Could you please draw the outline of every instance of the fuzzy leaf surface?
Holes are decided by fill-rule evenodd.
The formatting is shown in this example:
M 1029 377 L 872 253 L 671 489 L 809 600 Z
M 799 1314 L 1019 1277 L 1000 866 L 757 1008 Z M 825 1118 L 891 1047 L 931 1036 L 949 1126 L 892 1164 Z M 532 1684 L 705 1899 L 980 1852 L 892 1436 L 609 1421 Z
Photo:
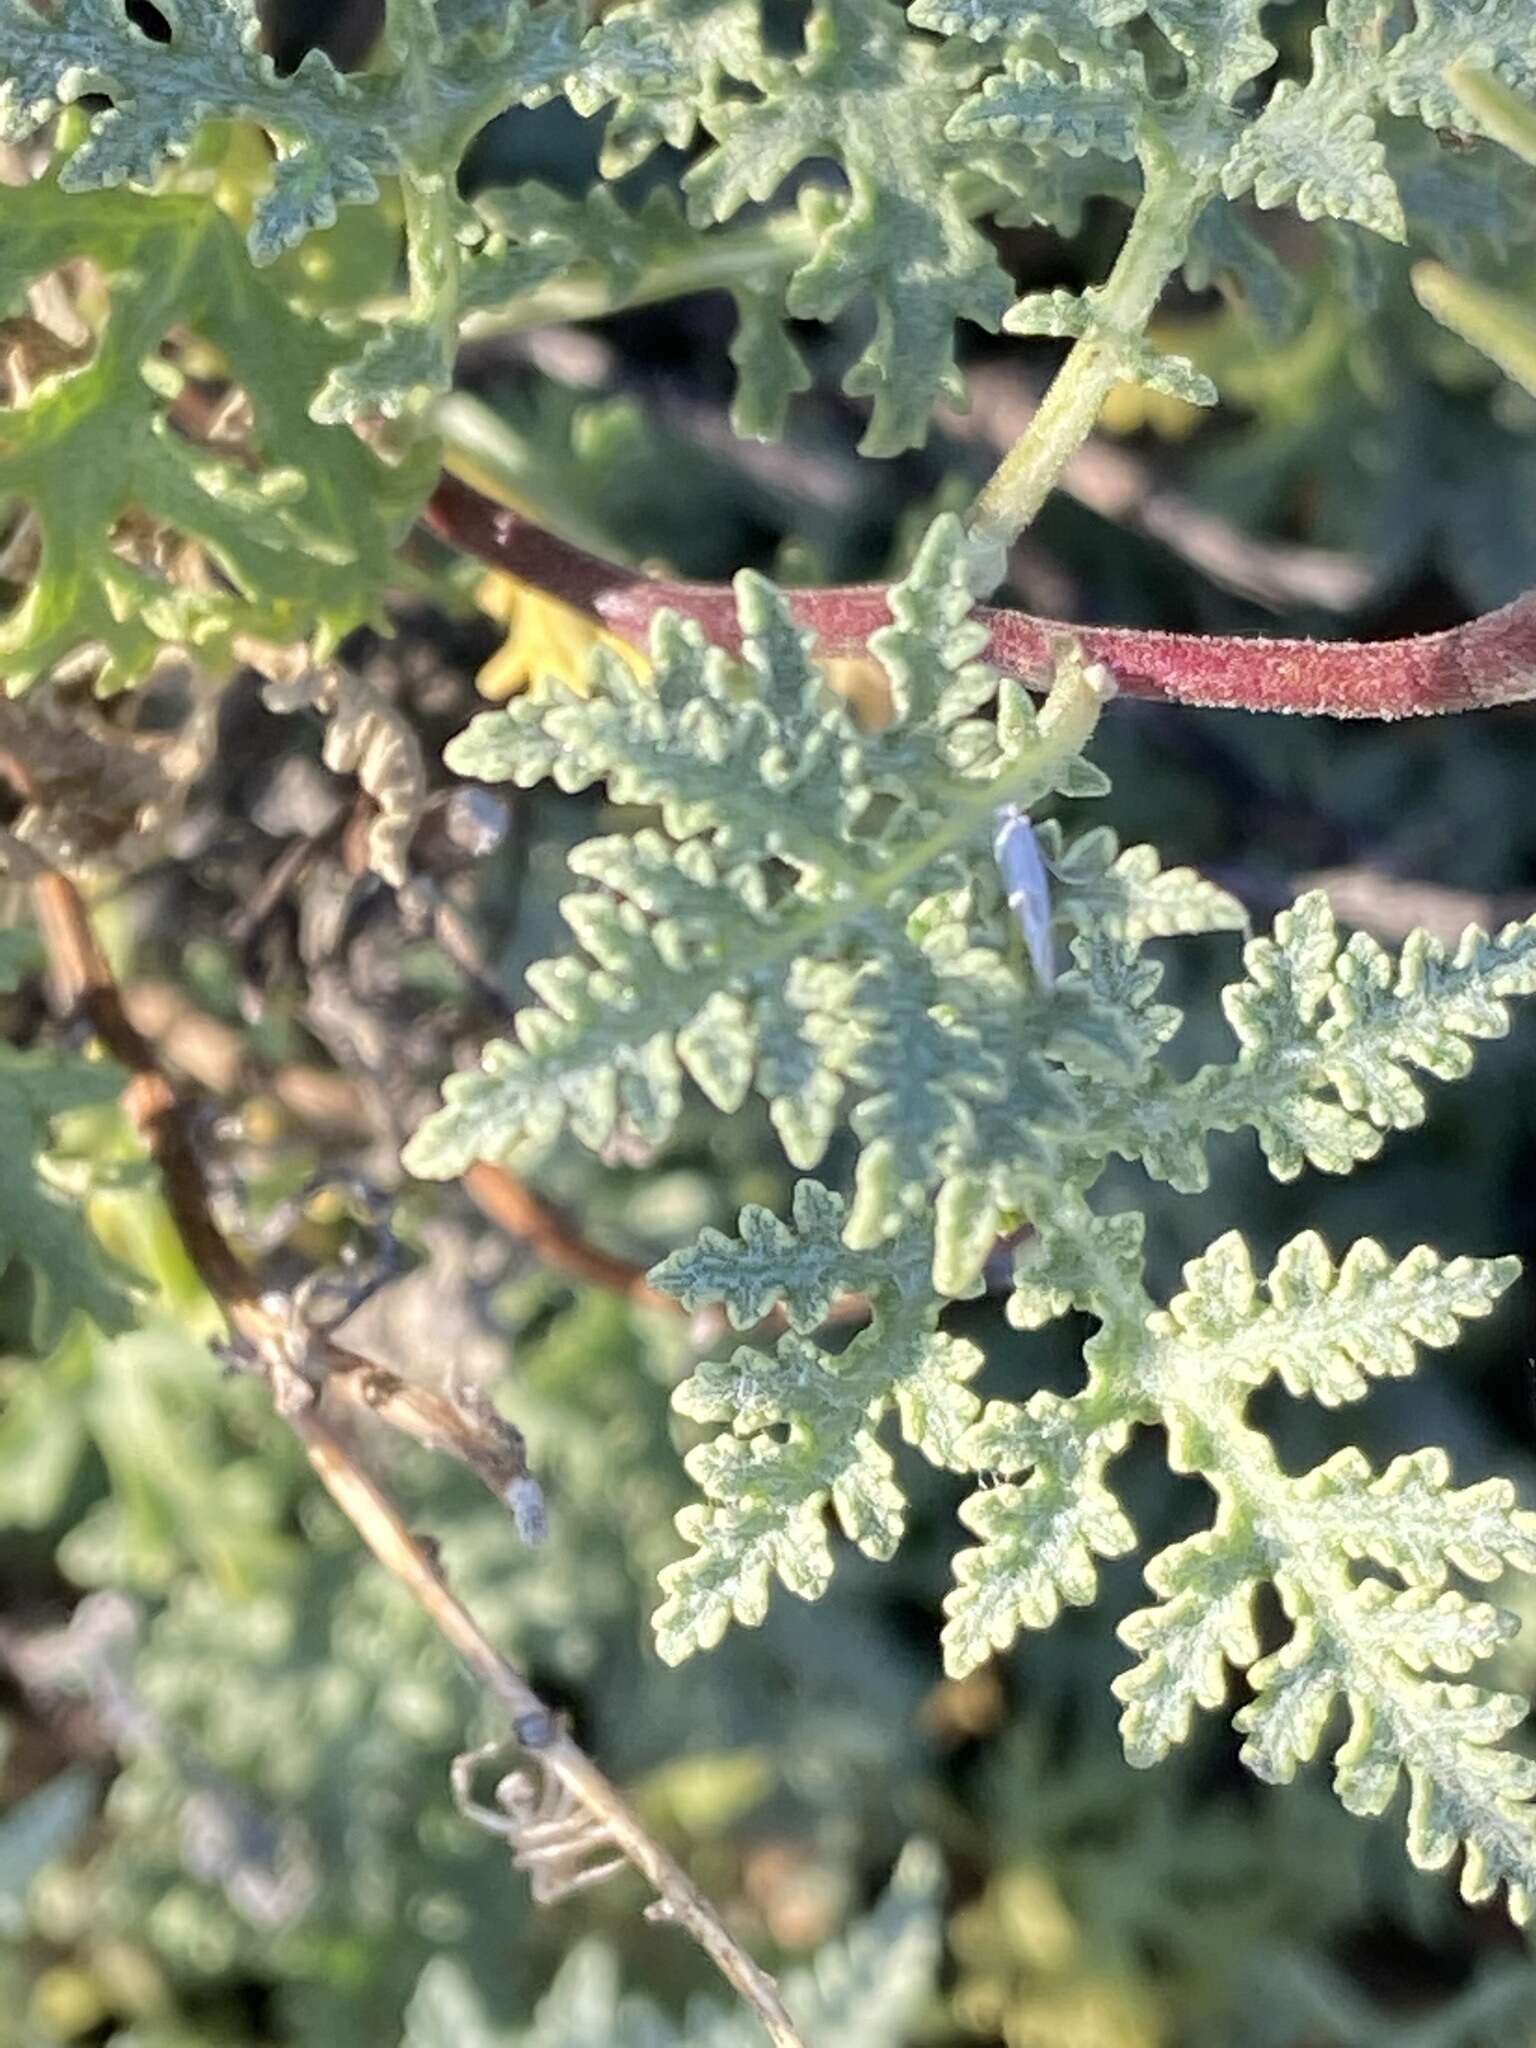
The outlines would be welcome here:
M 560 691 L 479 718 L 449 751 L 460 771 L 529 784 L 548 776 L 570 790 L 602 782 L 615 802 L 656 806 L 662 827 L 579 847 L 571 865 L 601 888 L 569 897 L 563 910 L 583 949 L 529 970 L 538 1004 L 519 1013 L 517 1040 L 492 1043 L 479 1072 L 455 1076 L 407 1152 L 413 1172 L 446 1177 L 476 1158 L 535 1152 L 565 1128 L 596 1149 L 623 1126 L 658 1144 L 676 1121 L 685 1074 L 727 1112 L 753 1087 L 764 1096 L 791 1159 L 804 1168 L 819 1160 L 846 1097 L 861 1147 L 849 1241 L 877 1244 L 925 1206 L 924 1181 L 961 1175 L 989 1110 L 1006 1119 L 1036 1160 L 1080 1119 L 1064 1060 L 1085 1055 L 1108 1008 L 1087 985 L 1066 990 L 1059 1004 L 1033 1003 L 997 891 L 974 918 L 961 854 L 988 841 L 996 802 L 1050 789 L 1092 788 L 1076 752 L 1096 716 L 1098 683 L 1069 662 L 1043 710 L 978 664 L 958 526 L 936 525 L 910 578 L 892 593 L 893 622 L 870 642 L 888 677 L 898 716 L 879 733 L 865 733 L 826 684 L 779 597 L 756 577 L 738 578 L 746 672 L 705 647 L 696 630 L 663 620 L 652 641 L 653 679 L 599 660 L 589 696 Z M 945 1260 L 962 1223 L 941 1217 L 938 1256 Z M 995 724 L 972 714 L 996 694 L 1001 712 Z
M 979 1350 L 936 1328 L 938 1304 L 928 1282 L 932 1243 L 923 1230 L 862 1260 L 841 1246 L 845 1204 L 817 1183 L 801 1182 L 796 1193 L 792 1230 L 760 1210 L 744 1210 L 737 1245 L 713 1231 L 654 1270 L 651 1280 L 692 1309 L 721 1301 L 738 1328 L 757 1320 L 769 1304 L 769 1271 L 792 1328 L 768 1353 L 741 1346 L 728 1360 L 703 1362 L 673 1397 L 679 1411 L 699 1422 L 728 1424 L 727 1430 L 690 1453 L 685 1462 L 705 1498 L 682 1511 L 677 1524 L 693 1552 L 662 1572 L 663 1603 L 655 1618 L 658 1650 L 669 1663 L 716 1643 L 732 1620 L 750 1627 L 763 1621 L 774 1579 L 806 1599 L 824 1592 L 834 1566 L 824 1521 L 829 1503 L 845 1536 L 869 1557 L 889 1558 L 902 1536 L 905 1504 L 891 1457 L 876 1432 L 888 1411 L 895 1411 L 902 1439 L 940 1468 L 961 1464 L 960 1445 L 980 1406 L 967 1384 L 982 1362 Z M 823 1322 L 832 1304 L 824 1274 L 835 1260 L 847 1285 L 867 1281 L 868 1320 L 843 1349 L 834 1351 L 803 1332 Z

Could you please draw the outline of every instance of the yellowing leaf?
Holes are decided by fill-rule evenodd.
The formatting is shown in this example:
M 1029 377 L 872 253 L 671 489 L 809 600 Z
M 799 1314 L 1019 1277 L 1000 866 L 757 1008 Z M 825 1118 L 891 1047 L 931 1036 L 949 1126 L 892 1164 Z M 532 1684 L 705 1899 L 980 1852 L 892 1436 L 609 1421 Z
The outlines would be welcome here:
M 627 642 L 608 632 L 579 610 L 503 571 L 487 574 L 476 591 L 476 603 L 489 617 L 508 628 L 502 646 L 481 668 L 475 681 L 481 694 L 498 703 L 552 676 L 584 694 L 591 655 L 600 646 L 619 656 L 639 678 L 649 674 L 645 657 Z
M 1182 398 L 1125 380 L 1111 389 L 1101 410 L 1099 424 L 1103 430 L 1117 437 L 1127 437 L 1145 429 L 1165 441 L 1180 441 L 1188 438 L 1203 422 L 1205 412 Z
M 865 654 L 848 656 L 822 656 L 817 664 L 832 689 L 849 704 L 861 729 L 866 732 L 879 732 L 891 723 L 894 713 L 889 676 L 875 657 Z

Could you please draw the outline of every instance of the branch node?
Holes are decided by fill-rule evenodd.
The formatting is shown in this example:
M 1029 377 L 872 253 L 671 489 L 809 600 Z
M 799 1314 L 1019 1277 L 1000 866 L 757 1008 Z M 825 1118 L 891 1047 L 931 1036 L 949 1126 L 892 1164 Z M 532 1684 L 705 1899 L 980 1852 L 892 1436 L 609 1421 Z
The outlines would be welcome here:
M 535 1754 L 552 1746 L 562 1732 L 556 1717 L 547 1710 L 541 1708 L 517 1717 L 513 1724 L 513 1734 L 519 1746 Z
M 282 1353 L 274 1352 L 269 1364 L 268 1373 L 274 1407 L 285 1420 L 292 1421 L 314 1409 L 318 1402 L 318 1391 L 296 1363 Z

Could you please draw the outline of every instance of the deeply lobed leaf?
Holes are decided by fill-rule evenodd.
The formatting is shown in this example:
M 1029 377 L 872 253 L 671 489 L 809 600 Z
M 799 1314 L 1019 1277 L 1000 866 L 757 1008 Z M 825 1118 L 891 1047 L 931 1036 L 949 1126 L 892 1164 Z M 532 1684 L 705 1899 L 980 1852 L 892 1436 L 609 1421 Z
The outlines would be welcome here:
M 129 183 L 149 186 L 166 165 L 186 155 L 209 120 L 245 120 L 264 129 L 274 144 L 272 181 L 255 208 L 248 241 L 252 260 L 264 264 L 336 218 L 340 207 L 376 200 L 379 176 L 451 172 L 474 134 L 503 106 L 547 97 L 568 71 L 578 40 L 574 14 L 556 4 L 530 9 L 518 0 L 476 10 L 430 5 L 413 8 L 414 40 L 385 40 L 386 63 L 359 77 L 340 74 L 320 50 L 311 50 L 292 74 L 281 78 L 261 48 L 262 26 L 255 0 L 169 0 L 159 11 L 170 36 L 157 41 L 115 0 L 84 0 L 51 17 L 25 0 L 2 0 L 0 21 L 0 138 L 24 142 L 60 108 L 92 98 L 88 138 L 63 171 L 65 189 L 84 192 Z
M 820 1151 L 843 1107 L 859 1144 L 851 1201 L 802 1181 L 788 1221 L 749 1207 L 734 1239 L 709 1230 L 652 1276 L 691 1310 L 715 1304 L 761 1341 L 700 1364 L 675 1397 L 680 1412 L 715 1432 L 686 1456 L 701 1498 L 678 1517 L 689 1554 L 664 1570 L 656 1640 L 672 1662 L 764 1618 L 776 1584 L 812 1599 L 829 1583 L 840 1536 L 878 1560 L 901 1540 L 906 1505 L 884 1418 L 933 1463 L 977 1475 L 946 1608 L 945 1663 L 958 1676 L 1097 1592 L 1100 1564 L 1136 1547 L 1113 1468 L 1139 1427 L 1159 1427 L 1175 1471 L 1203 1476 L 1219 1503 L 1212 1526 L 1150 1560 L 1155 1601 L 1122 1631 L 1138 1660 L 1117 1684 L 1131 1760 L 1155 1761 L 1246 1671 L 1255 1696 L 1239 1717 L 1253 1768 L 1279 1778 L 1317 1750 L 1340 1700 L 1353 1718 L 1336 1766 L 1345 1804 L 1376 1812 L 1404 1773 L 1415 1787 L 1410 1852 L 1436 1866 L 1463 1845 L 1468 1896 L 1502 1885 L 1523 1914 L 1536 1865 L 1526 1765 L 1495 1747 L 1514 1709 L 1460 1680 L 1508 1637 L 1509 1619 L 1446 1581 L 1536 1568 L 1536 1522 L 1500 1480 L 1454 1490 L 1443 1453 L 1424 1450 L 1375 1474 L 1353 1451 L 1292 1477 L 1246 1413 L 1268 1380 L 1331 1406 L 1355 1401 L 1494 1308 L 1515 1263 L 1355 1244 L 1337 1262 L 1314 1231 L 1283 1246 L 1264 1281 L 1235 1232 L 1216 1240 L 1163 1307 L 1147 1292 L 1140 1218 L 1096 1213 L 1086 1193 L 1116 1152 L 1188 1186 L 1204 1185 L 1209 1134 L 1251 1125 L 1281 1178 L 1310 1162 L 1345 1170 L 1425 1112 L 1418 1076 L 1464 1074 L 1474 1041 L 1506 1030 L 1509 998 L 1536 987 L 1536 936 L 1527 924 L 1447 950 L 1416 934 L 1395 959 L 1362 934 L 1343 943 L 1325 898 L 1307 896 L 1248 947 L 1224 1002 L 1238 1055 L 1175 1080 L 1162 1053 L 1180 1023 L 1142 946 L 1158 934 L 1240 927 L 1241 907 L 1185 870 L 1162 873 L 1152 852 L 1042 827 L 1044 914 L 1072 930 L 1072 967 L 1046 988 L 1016 939 L 980 821 L 1017 774 L 1061 792 L 1098 786 L 1072 754 L 1045 766 L 1041 740 L 1060 729 L 1063 682 L 1041 715 L 976 664 L 959 535 L 940 523 L 875 642 L 895 716 L 873 735 L 828 697 L 806 640 L 766 585 L 743 584 L 744 660 L 732 664 L 671 624 L 656 635 L 653 682 L 599 663 L 590 697 L 559 691 L 476 723 L 456 759 L 483 772 L 607 790 L 661 820 L 580 848 L 573 865 L 608 891 L 573 897 L 566 912 L 585 949 L 531 976 L 542 1003 L 417 1140 L 417 1157 L 442 1172 L 487 1144 L 526 1143 L 568 1125 L 592 1145 L 645 1109 L 652 1139 L 669 1129 L 685 1069 L 726 1109 L 752 1088 L 802 1091 L 780 1134 Z M 947 1300 L 976 1290 L 998 1235 L 1021 1232 L 1008 1316 L 1026 1331 L 1072 1309 L 1095 1318 L 1081 1390 L 978 1401 L 970 1386 L 980 1355 L 939 1328 Z M 1293 1623 L 1286 1644 L 1262 1660 L 1255 1601 L 1274 1587 Z
M 1393 239 L 1457 232 L 1465 200 L 1456 180 L 1404 155 L 1384 115 L 1477 134 L 1482 123 L 1445 78 L 1458 57 L 1519 92 L 1536 80 L 1536 52 L 1524 0 L 1418 0 L 1396 13 L 1371 0 L 1332 0 L 1304 77 L 1271 83 L 1275 55 L 1253 0 L 914 0 L 816 0 L 797 46 L 784 47 L 753 0 L 629 0 L 595 22 L 566 0 L 491 0 L 476 8 L 422 0 L 397 10 L 366 72 L 344 75 L 314 52 L 287 78 L 262 53 L 255 0 L 166 6 L 167 40 L 154 41 L 115 0 L 83 0 L 62 19 L 27 0 L 5 0 L 0 12 L 0 136 L 25 141 L 68 105 L 88 131 L 61 172 L 70 190 L 164 186 L 199 149 L 210 123 L 244 123 L 261 133 L 270 163 L 250 211 L 249 250 L 263 264 L 395 185 L 403 192 L 410 290 L 403 306 L 358 326 L 315 401 L 322 420 L 417 416 L 450 381 L 454 335 L 465 318 L 521 324 L 539 288 L 569 282 L 595 312 L 633 292 L 723 284 L 737 299 L 738 424 L 745 433 L 773 434 L 807 376 L 787 320 L 835 320 L 857 299 L 872 306 L 875 330 L 846 377 L 847 389 L 872 401 L 865 450 L 890 454 L 922 438 L 937 398 L 960 400 L 956 324 L 1072 332 L 1094 325 L 1095 294 L 1019 302 L 983 224 L 1042 220 L 1070 229 L 1093 193 L 1134 201 L 1138 164 L 1174 159 L 1191 190 L 1189 261 L 1234 281 L 1255 307 L 1276 305 L 1275 261 L 1229 208 L 1243 198 L 1351 223 Z M 657 197 L 633 217 L 603 192 L 562 202 L 538 185 L 468 207 L 453 197 L 459 165 L 478 131 L 506 108 L 537 106 L 557 94 L 606 121 L 602 172 L 617 179 L 657 147 L 707 145 L 686 176 L 691 227 Z M 1161 358 L 1136 334 L 1094 328 L 1095 341 L 1120 353 L 1124 374 L 1208 403 L 1210 388 L 1189 365 Z M 719 225 L 793 182 L 801 195 L 740 262 Z
M 910 578 L 892 593 L 893 623 L 870 642 L 889 677 L 897 718 L 867 734 L 825 682 L 782 600 L 755 577 L 738 579 L 746 675 L 675 621 L 657 625 L 649 681 L 616 662 L 598 662 L 589 696 L 561 690 L 479 718 L 449 752 L 458 769 L 528 783 L 549 775 L 569 789 L 601 781 L 616 802 L 657 805 L 664 830 L 578 848 L 572 865 L 604 888 L 568 898 L 563 909 L 583 949 L 529 971 L 540 1006 L 519 1013 L 517 1041 L 489 1046 L 479 1073 L 455 1076 L 406 1155 L 413 1171 L 436 1176 L 545 1144 L 563 1128 L 599 1148 L 623 1125 L 656 1144 L 676 1120 L 685 1073 L 726 1111 L 757 1089 L 797 1165 L 819 1160 L 846 1095 L 862 1149 L 849 1239 L 871 1246 L 899 1233 L 936 1171 L 958 1180 L 990 1109 L 1016 1123 L 1027 1102 L 1034 1153 L 1080 1121 L 1072 1088 L 1057 1063 L 1127 1050 L 1094 1029 L 1110 1012 L 1088 982 L 1065 988 L 1059 1005 L 1032 1008 L 1000 900 L 976 917 L 960 859 L 987 839 L 995 803 L 1095 785 L 1076 758 L 1100 702 L 1100 681 L 1067 659 L 1044 710 L 977 664 L 961 531 L 947 520 L 935 527 Z M 946 1211 L 937 1255 L 947 1261 L 965 1226 Z M 971 715 L 996 694 L 996 725 Z
M 300 317 L 270 278 L 251 269 L 233 224 L 209 201 L 181 194 L 149 199 L 119 191 L 73 196 L 48 179 L 6 192 L 0 299 L 13 312 L 31 286 L 65 263 L 90 260 L 108 280 L 111 301 L 84 359 L 51 371 L 0 413 L 0 500 L 31 527 L 38 559 L 22 598 L 0 623 L 0 672 L 13 692 L 83 650 L 99 650 L 98 688 L 119 688 L 142 677 L 165 642 L 187 646 L 209 662 L 228 661 L 240 635 L 281 643 L 317 633 L 324 643 L 377 614 L 397 540 L 426 491 L 427 473 L 419 461 L 392 468 L 347 428 L 315 425 L 307 402 L 345 347 L 320 321 Z M 168 351 L 190 339 L 216 356 L 249 408 L 251 452 L 268 465 L 253 470 L 215 438 L 192 431 L 177 407 L 187 380 Z M 207 574 L 171 579 L 162 566 L 191 546 L 207 560 Z
M 829 1504 L 847 1538 L 870 1557 L 889 1558 L 903 1533 L 904 1502 L 889 1454 L 875 1434 L 888 1410 L 895 1410 L 903 1439 L 939 1467 L 963 1464 L 962 1443 L 980 1405 L 966 1384 L 982 1363 L 976 1347 L 936 1329 L 938 1305 L 926 1283 L 932 1243 L 923 1230 L 861 1262 L 840 1247 L 845 1205 L 819 1184 L 802 1182 L 796 1190 L 794 1229 L 775 1224 L 762 1210 L 744 1210 L 737 1244 L 712 1232 L 656 1269 L 650 1279 L 691 1308 L 722 1301 L 738 1327 L 752 1322 L 766 1298 L 764 1254 L 772 1249 L 792 1329 L 768 1353 L 740 1347 L 728 1361 L 705 1361 L 677 1391 L 674 1405 L 696 1421 L 728 1423 L 728 1430 L 692 1451 L 685 1462 L 706 1500 L 681 1512 L 677 1526 L 694 1550 L 662 1573 L 663 1601 L 655 1620 L 659 1652 L 670 1663 L 717 1642 L 732 1619 L 750 1627 L 764 1620 L 773 1579 L 809 1599 L 824 1590 L 834 1568 L 824 1520 Z M 843 1285 L 868 1284 L 868 1321 L 840 1352 L 799 1333 L 823 1321 L 833 1304 L 824 1275 L 837 1250 Z

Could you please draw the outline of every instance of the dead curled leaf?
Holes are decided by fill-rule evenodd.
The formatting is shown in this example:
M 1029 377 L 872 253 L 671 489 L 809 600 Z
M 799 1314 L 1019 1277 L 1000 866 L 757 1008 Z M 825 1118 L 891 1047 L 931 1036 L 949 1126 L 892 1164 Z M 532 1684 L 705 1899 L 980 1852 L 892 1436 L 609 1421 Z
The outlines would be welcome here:
M 379 808 L 368 834 L 369 865 L 394 888 L 407 880 L 407 853 L 428 801 L 429 783 L 419 740 L 401 709 L 370 682 L 339 664 L 314 665 L 302 657 L 282 662 L 255 658 L 257 649 L 242 649 L 267 678 L 262 695 L 267 708 L 282 714 L 312 709 L 326 722 L 323 761 L 333 772 L 353 775 Z

